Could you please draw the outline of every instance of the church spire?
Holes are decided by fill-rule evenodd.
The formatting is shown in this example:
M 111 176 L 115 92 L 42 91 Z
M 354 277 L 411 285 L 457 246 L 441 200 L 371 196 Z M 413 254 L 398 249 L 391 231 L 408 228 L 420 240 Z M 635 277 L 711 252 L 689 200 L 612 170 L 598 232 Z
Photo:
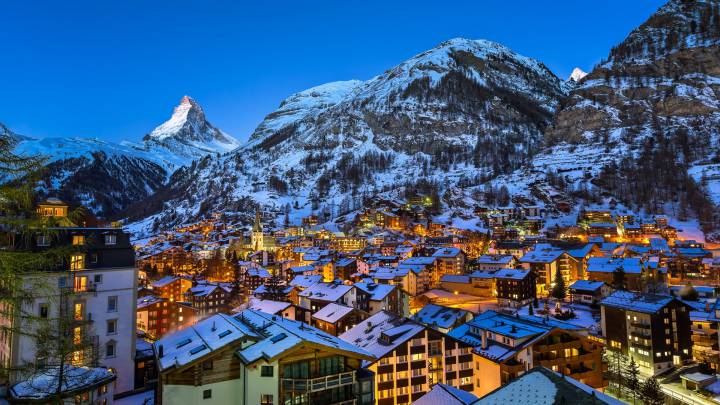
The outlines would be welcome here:
M 261 215 L 260 210 L 257 210 L 255 216 L 255 221 L 253 227 L 253 232 L 262 232 L 263 228 L 261 220 Z

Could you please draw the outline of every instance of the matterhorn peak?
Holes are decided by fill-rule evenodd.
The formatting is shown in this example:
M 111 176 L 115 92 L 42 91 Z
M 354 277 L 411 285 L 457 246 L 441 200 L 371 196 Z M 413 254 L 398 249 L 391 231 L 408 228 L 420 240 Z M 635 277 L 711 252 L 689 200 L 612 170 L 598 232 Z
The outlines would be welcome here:
M 208 122 L 202 108 L 195 100 L 185 94 L 174 109 L 171 118 L 157 127 L 143 138 L 147 150 L 153 145 L 160 145 L 178 155 L 190 158 L 197 158 L 207 154 L 217 152 L 221 153 L 229 151 L 239 146 L 239 142 L 235 139 L 216 128 Z
M 588 74 L 584 71 L 578 67 L 575 67 L 572 72 L 568 79 L 568 81 L 573 81 L 577 83 Z

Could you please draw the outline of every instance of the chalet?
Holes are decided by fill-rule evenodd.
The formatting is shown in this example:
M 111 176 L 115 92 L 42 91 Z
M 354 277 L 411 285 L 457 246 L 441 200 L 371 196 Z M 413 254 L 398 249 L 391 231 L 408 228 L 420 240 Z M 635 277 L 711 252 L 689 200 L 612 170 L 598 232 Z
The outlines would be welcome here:
M 367 312 L 371 315 L 381 311 L 386 311 L 394 313 L 400 316 L 406 316 L 409 312 L 407 294 L 402 289 L 400 285 L 394 284 L 383 284 L 358 282 L 353 284 L 357 288 L 369 294 L 369 302 Z
M 607 340 L 607 347 L 612 350 L 616 350 L 634 358 L 643 373 L 651 375 L 661 373 L 672 367 L 682 365 L 692 357 L 690 306 L 671 296 L 635 293 L 626 291 L 616 291 L 601 302 L 601 323 L 603 335 Z
M 433 386 L 429 392 L 416 401 L 413 402 L 413 405 L 470 405 L 475 403 L 478 398 L 474 394 L 459 389 L 446 384 L 438 383 Z
M 181 277 L 173 276 L 166 276 L 161 279 L 156 281 L 151 284 L 153 293 L 163 298 L 174 301 L 185 301 L 185 292 L 192 287 L 192 281 Z
M 333 263 L 334 270 L 334 276 L 342 280 L 350 280 L 352 274 L 358 272 L 357 259 L 353 258 L 341 258 Z
M 370 404 L 373 400 L 372 384 L 363 385 L 358 372 L 363 361 L 373 361 L 374 357 L 366 351 L 304 323 L 249 309 L 231 317 L 224 314 L 217 314 L 195 325 L 165 337 L 154 344 L 159 371 L 158 388 L 158 404 L 191 403 L 216 404 L 236 403 L 268 405 L 282 403 L 341 403 L 350 401 L 360 404 Z
M 593 257 L 588 260 L 588 265 L 587 272 L 589 280 L 603 282 L 607 284 L 614 285 L 614 272 L 621 272 L 627 290 L 640 291 L 642 276 L 645 271 L 645 263 L 639 258 L 623 258 L 601 257 Z
M 450 331 L 450 336 L 472 345 L 479 356 L 475 372 L 478 377 L 479 389 L 476 393 L 481 397 L 516 378 L 537 366 L 544 366 L 596 388 L 602 388 L 607 385 L 603 375 L 602 348 L 597 342 L 587 338 L 587 330 L 573 324 L 552 319 L 520 315 L 512 316 L 493 311 L 487 311 L 477 316 L 473 320 Z
M 486 298 L 496 297 L 496 288 L 495 271 L 476 271 L 468 275 L 458 275 L 450 274 L 442 276 L 441 281 L 441 286 L 444 290 L 449 291 Z
M 203 319 L 216 313 L 226 311 L 230 309 L 230 301 L 232 294 L 232 288 L 226 285 L 222 284 L 207 283 L 203 282 L 189 289 L 185 294 L 186 300 L 197 312 L 197 319 Z
M 340 304 L 367 312 L 369 308 L 369 294 L 362 290 L 352 285 L 347 285 L 336 281 L 331 283 L 323 282 L 317 283 L 307 288 L 298 294 L 299 298 L 299 304 L 302 308 L 309 309 L 312 313 L 316 313 L 326 305 L 332 303 Z
M 507 307 L 518 308 L 533 301 L 536 296 L 536 288 L 535 275 L 531 270 L 509 269 L 503 269 L 497 271 L 494 275 L 496 286 L 498 304 L 502 307 Z
M 363 364 L 373 373 L 378 405 L 408 404 L 417 400 L 430 390 L 434 384 L 443 383 L 470 392 L 476 392 L 476 382 L 473 376 L 473 363 L 475 356 L 470 345 L 455 339 L 415 321 L 382 311 L 372 316 L 340 336 L 345 341 L 371 353 L 377 359 Z
M 690 312 L 691 328 L 692 354 L 692 359 L 699 364 L 704 364 L 717 373 L 720 368 L 720 346 L 718 336 L 717 320 L 713 311 L 696 310 Z
M 612 288 L 606 283 L 602 281 L 584 280 L 578 280 L 569 286 L 569 292 L 574 303 L 588 305 L 595 305 L 599 304 L 601 300 L 608 296 L 612 292 Z
M 7 396 L 11 404 L 26 404 L 30 403 L 41 404 L 76 404 L 80 405 L 101 404 L 112 404 L 114 384 L 116 376 L 112 369 L 100 367 L 91 368 L 67 365 L 62 369 L 58 366 L 44 369 L 30 376 L 25 380 L 12 385 L 7 391 Z M 59 381 L 64 381 L 61 387 Z
M 526 269 L 532 270 L 536 276 L 537 294 L 543 296 L 548 294 L 554 284 L 554 280 L 558 269 L 567 285 L 577 279 L 578 264 L 578 260 L 573 257 L 563 250 L 547 244 L 537 244 L 534 249 L 528 252 L 520 258 L 519 263 Z
M 155 296 L 148 296 L 137 299 L 137 329 L 143 332 L 151 339 L 157 339 L 169 332 L 184 328 L 194 323 L 196 319 L 197 309 L 187 304 Z
M 326 305 L 316 312 L 311 315 L 312 323 L 317 328 L 335 336 L 345 332 L 356 325 L 361 321 L 367 317 L 367 314 L 354 308 L 332 302 Z
M 245 273 L 242 281 L 246 288 L 252 291 L 263 285 L 272 277 L 268 270 L 262 267 L 249 267 Z

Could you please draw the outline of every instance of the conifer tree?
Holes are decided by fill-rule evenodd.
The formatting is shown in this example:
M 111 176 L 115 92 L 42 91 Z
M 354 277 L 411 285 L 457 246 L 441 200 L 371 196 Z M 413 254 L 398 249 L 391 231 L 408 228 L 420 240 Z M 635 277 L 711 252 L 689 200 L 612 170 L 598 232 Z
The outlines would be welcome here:
M 630 393 L 633 397 L 633 401 L 636 400 L 640 393 L 639 368 L 638 364 L 634 360 L 631 356 L 629 364 L 627 363 L 625 371 L 625 377 L 626 385 Z
M 566 296 L 566 289 L 565 282 L 560 271 L 559 267 L 556 271 L 554 280 L 555 284 L 551 291 L 551 295 L 555 298 L 560 301 L 564 300 Z
M 642 385 L 641 392 L 644 405 L 660 405 L 664 404 L 664 395 L 662 392 L 660 385 L 655 377 L 649 377 Z

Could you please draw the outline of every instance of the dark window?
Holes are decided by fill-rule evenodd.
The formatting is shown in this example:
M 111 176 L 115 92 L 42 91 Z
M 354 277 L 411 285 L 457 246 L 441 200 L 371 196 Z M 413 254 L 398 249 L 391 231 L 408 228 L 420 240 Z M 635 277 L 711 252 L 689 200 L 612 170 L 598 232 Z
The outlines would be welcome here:
M 264 377 L 272 377 L 273 375 L 273 366 L 261 366 L 261 376 Z
M 97 284 L 102 283 L 103 281 L 103 275 L 101 274 L 98 274 L 94 275 L 94 283 Z
M 49 305 L 47 304 L 40 304 L 39 312 L 39 316 L 42 318 L 48 318 L 49 312 Z
M 114 342 L 110 342 L 106 344 L 106 357 L 110 358 L 115 357 L 116 353 L 116 349 L 115 344 Z
M 203 399 L 208 399 L 212 398 L 212 390 L 210 389 L 203 391 Z
M 202 366 L 203 370 L 212 370 L 213 368 L 213 361 L 209 360 L 204 362 L 203 362 Z

